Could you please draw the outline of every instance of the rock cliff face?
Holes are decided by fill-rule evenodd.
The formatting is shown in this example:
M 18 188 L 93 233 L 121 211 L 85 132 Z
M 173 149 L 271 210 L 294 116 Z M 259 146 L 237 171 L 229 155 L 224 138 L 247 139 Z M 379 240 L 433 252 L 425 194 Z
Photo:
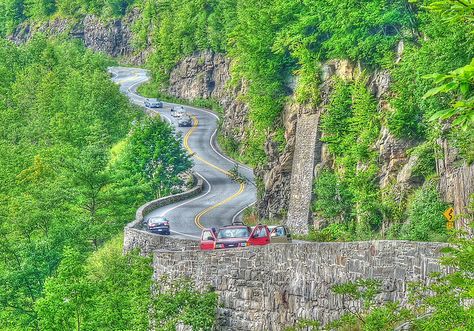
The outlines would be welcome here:
M 132 45 L 132 35 L 131 28 L 136 20 L 139 16 L 139 12 L 135 9 L 119 20 L 114 20 L 105 22 L 93 15 L 88 15 L 78 21 L 66 18 L 58 18 L 38 25 L 34 25 L 28 22 L 21 24 L 9 38 L 9 39 L 18 44 L 28 41 L 35 33 L 42 33 L 48 36 L 62 36 L 72 38 L 80 39 L 84 41 L 85 46 L 95 51 L 102 52 L 114 57 L 124 57 L 130 62 L 136 64 L 141 64 L 145 61 L 148 50 L 137 52 Z
M 168 93 L 173 96 L 188 100 L 205 99 L 212 99 L 218 102 L 224 109 L 222 128 L 223 134 L 239 141 L 244 138 L 246 130 L 248 109 L 247 105 L 239 100 L 239 95 L 244 94 L 246 89 L 245 83 L 242 82 L 236 86 L 231 87 L 229 83 L 231 78 L 230 69 L 230 60 L 223 55 L 208 51 L 198 53 L 183 60 L 174 69 L 171 73 L 169 83 Z
M 444 200 L 453 205 L 456 221 L 456 228 L 468 231 L 471 238 L 474 236 L 474 230 L 467 225 L 473 221 L 467 214 L 473 212 L 470 197 L 474 192 L 474 164 L 469 165 L 464 161 L 459 158 L 458 151 L 449 145 L 445 139 L 439 139 L 438 143 L 443 152 L 443 157 L 437 160 L 437 172 L 440 176 L 440 182 L 439 187 Z

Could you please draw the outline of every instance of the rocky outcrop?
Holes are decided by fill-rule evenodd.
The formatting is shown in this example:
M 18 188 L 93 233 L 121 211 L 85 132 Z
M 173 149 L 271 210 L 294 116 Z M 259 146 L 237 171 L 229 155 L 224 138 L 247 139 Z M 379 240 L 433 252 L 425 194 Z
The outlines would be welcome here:
M 443 152 L 442 157 L 436 161 L 437 172 L 440 177 L 439 189 L 445 201 L 451 204 L 454 209 L 456 228 L 466 230 L 469 236 L 474 237 L 474 230 L 468 224 L 473 221 L 472 216 L 473 212 L 472 207 L 474 203 L 471 199 L 474 194 L 474 164 L 468 165 L 465 160 L 460 159 L 458 151 L 450 145 L 446 139 L 440 138 L 438 144 Z M 450 129 L 447 124 L 444 129 Z
M 239 100 L 239 95 L 245 94 L 246 87 L 244 82 L 233 86 L 230 85 L 231 74 L 230 71 L 230 59 L 221 54 L 217 54 L 210 51 L 205 51 L 186 58 L 177 65 L 170 74 L 169 85 L 167 93 L 171 95 L 185 100 L 210 99 L 217 101 L 224 110 L 222 126 L 222 134 L 238 141 L 242 141 L 246 133 L 248 108 L 245 103 Z
M 379 138 L 375 144 L 375 148 L 378 150 L 379 156 L 379 160 L 381 168 L 379 180 L 381 188 L 384 188 L 395 181 L 396 182 L 406 184 L 410 183 L 411 176 L 410 176 L 412 167 L 415 166 L 414 160 L 412 158 L 412 162 L 409 162 L 409 157 L 406 150 L 415 146 L 414 142 L 405 140 L 397 139 L 386 127 L 382 127 Z
M 285 218 L 288 210 L 291 193 L 291 187 L 290 183 L 292 174 L 293 158 L 296 142 L 297 119 L 298 115 L 301 111 L 300 107 L 294 103 L 290 103 L 285 106 L 283 117 L 283 123 L 285 130 L 285 137 L 286 145 L 282 152 L 277 144 L 272 139 L 268 139 L 264 146 L 268 161 L 267 164 L 257 171 L 257 175 L 262 179 L 264 188 L 260 198 L 257 203 L 257 207 L 258 213 L 261 218 L 280 219 Z
M 248 131 L 248 105 L 241 100 L 241 96 L 245 95 L 247 88 L 245 81 L 241 81 L 237 84 L 231 81 L 231 61 L 223 55 L 205 51 L 193 55 L 182 60 L 171 72 L 167 93 L 174 96 L 188 100 L 205 99 L 212 99 L 218 102 L 224 110 L 221 128 L 221 134 L 238 142 L 244 141 Z M 287 105 L 281 121 L 285 129 L 285 148 L 281 151 L 277 143 L 273 141 L 271 134 L 264 145 L 268 163 L 261 168 L 256 170 L 256 176 L 263 184 L 263 189 L 260 193 L 256 207 L 261 218 L 282 218 L 286 215 L 290 193 L 291 168 L 293 160 L 293 153 L 295 141 L 296 121 L 298 110 L 295 106 Z
M 284 128 L 286 144 L 283 149 L 275 140 L 273 133 L 269 133 L 264 149 L 267 157 L 267 163 L 260 168 L 255 170 L 257 179 L 262 183 L 256 207 L 261 218 L 292 218 L 308 215 L 307 223 L 312 222 L 307 201 L 303 204 L 297 199 L 291 203 L 293 197 L 298 196 L 302 187 L 311 187 L 314 178 L 323 167 L 332 167 L 332 161 L 326 145 L 321 142 L 321 134 L 318 129 L 316 121 L 308 130 L 296 130 L 307 126 L 307 114 L 321 113 L 331 97 L 333 76 L 349 81 L 356 79 L 364 69 L 359 65 L 346 60 L 332 60 L 322 66 L 320 93 L 321 101 L 318 107 L 314 108 L 297 104 L 290 94 L 290 102 L 286 104 L 279 124 Z M 177 65 L 171 73 L 169 86 L 167 92 L 171 95 L 189 100 L 198 99 L 214 99 L 223 107 L 222 134 L 239 142 L 244 141 L 248 131 L 248 106 L 241 100 L 246 91 L 245 82 L 231 84 L 231 61 L 224 55 L 206 51 L 187 57 Z M 408 151 L 420 142 L 396 138 L 383 124 L 379 136 L 372 148 L 379 154 L 378 162 L 380 170 L 378 179 L 380 188 L 392 190 L 400 201 L 415 188 L 422 184 L 422 180 L 413 173 L 419 158 L 415 155 L 409 155 Z M 443 166 L 439 163 L 438 172 L 441 176 L 440 190 L 446 193 L 446 201 L 452 201 L 456 206 L 458 213 L 465 212 L 472 185 L 472 167 L 453 168 L 454 160 L 446 160 L 447 170 L 442 170 Z M 391 112 L 389 101 L 393 96 L 390 91 L 391 77 L 387 70 L 374 71 L 368 78 L 367 87 L 377 101 L 379 112 L 387 114 Z M 315 139 L 308 148 L 302 147 L 300 153 L 295 152 L 296 141 L 309 143 L 308 138 Z M 295 78 L 293 86 L 289 86 L 289 90 L 294 90 L 298 84 Z M 403 50 L 403 42 L 398 47 L 400 57 Z M 312 163 L 302 167 L 306 159 L 311 159 Z M 304 172 L 298 173 L 298 168 L 304 168 Z M 303 193 L 307 198 L 312 192 Z M 453 196 L 453 190 L 460 192 Z
M 56 18 L 38 25 L 28 22 L 21 24 L 9 38 L 9 39 L 18 44 L 24 43 L 30 39 L 37 33 L 42 33 L 48 36 L 53 36 L 79 39 L 83 40 L 85 46 L 95 51 L 102 52 L 114 57 L 122 57 L 135 64 L 143 64 L 149 51 L 138 51 L 133 48 L 131 28 L 140 14 L 136 8 L 129 12 L 129 13 L 119 20 L 104 21 L 93 15 L 87 15 L 78 21 L 70 18 Z

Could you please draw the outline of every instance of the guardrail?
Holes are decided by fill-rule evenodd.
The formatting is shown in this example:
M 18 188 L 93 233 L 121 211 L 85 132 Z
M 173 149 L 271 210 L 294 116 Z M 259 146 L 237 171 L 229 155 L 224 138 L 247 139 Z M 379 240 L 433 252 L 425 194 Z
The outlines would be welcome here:
M 203 180 L 193 174 L 194 182 L 195 184 L 193 188 L 185 192 L 168 196 L 148 202 L 137 209 L 135 220 L 126 225 L 124 229 L 124 244 L 123 251 L 125 253 L 136 248 L 140 248 L 141 254 L 146 255 L 157 249 L 180 250 L 194 249 L 199 246 L 197 240 L 185 239 L 155 234 L 141 229 L 144 218 L 149 212 L 158 208 L 193 197 L 201 193 L 203 188 Z

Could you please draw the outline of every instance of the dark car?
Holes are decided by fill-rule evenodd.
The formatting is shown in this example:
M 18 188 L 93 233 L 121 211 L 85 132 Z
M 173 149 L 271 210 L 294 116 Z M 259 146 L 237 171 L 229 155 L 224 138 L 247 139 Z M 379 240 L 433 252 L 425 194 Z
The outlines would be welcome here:
M 155 233 L 166 235 L 170 235 L 170 228 L 169 221 L 164 217 L 156 217 L 148 219 L 147 224 L 146 222 L 148 231 Z
M 251 232 L 252 232 L 250 227 L 243 225 L 241 226 L 227 226 L 219 229 L 216 237 L 215 249 L 221 249 L 241 247 L 245 247 L 249 245 L 248 242 Z
M 191 117 L 187 116 L 182 116 L 184 117 L 179 118 L 178 123 L 178 127 L 191 127 L 192 125 L 192 121 Z
M 163 102 L 156 99 L 146 99 L 144 103 L 145 106 L 151 108 L 162 108 L 163 106 Z

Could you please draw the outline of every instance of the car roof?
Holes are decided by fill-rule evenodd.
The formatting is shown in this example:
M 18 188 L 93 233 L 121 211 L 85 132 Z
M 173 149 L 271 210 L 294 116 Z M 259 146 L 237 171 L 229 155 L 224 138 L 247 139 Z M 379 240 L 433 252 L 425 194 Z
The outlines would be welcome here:
M 165 217 L 163 216 L 160 216 L 156 217 L 152 217 L 147 220 L 149 221 L 167 221 L 169 220 Z

